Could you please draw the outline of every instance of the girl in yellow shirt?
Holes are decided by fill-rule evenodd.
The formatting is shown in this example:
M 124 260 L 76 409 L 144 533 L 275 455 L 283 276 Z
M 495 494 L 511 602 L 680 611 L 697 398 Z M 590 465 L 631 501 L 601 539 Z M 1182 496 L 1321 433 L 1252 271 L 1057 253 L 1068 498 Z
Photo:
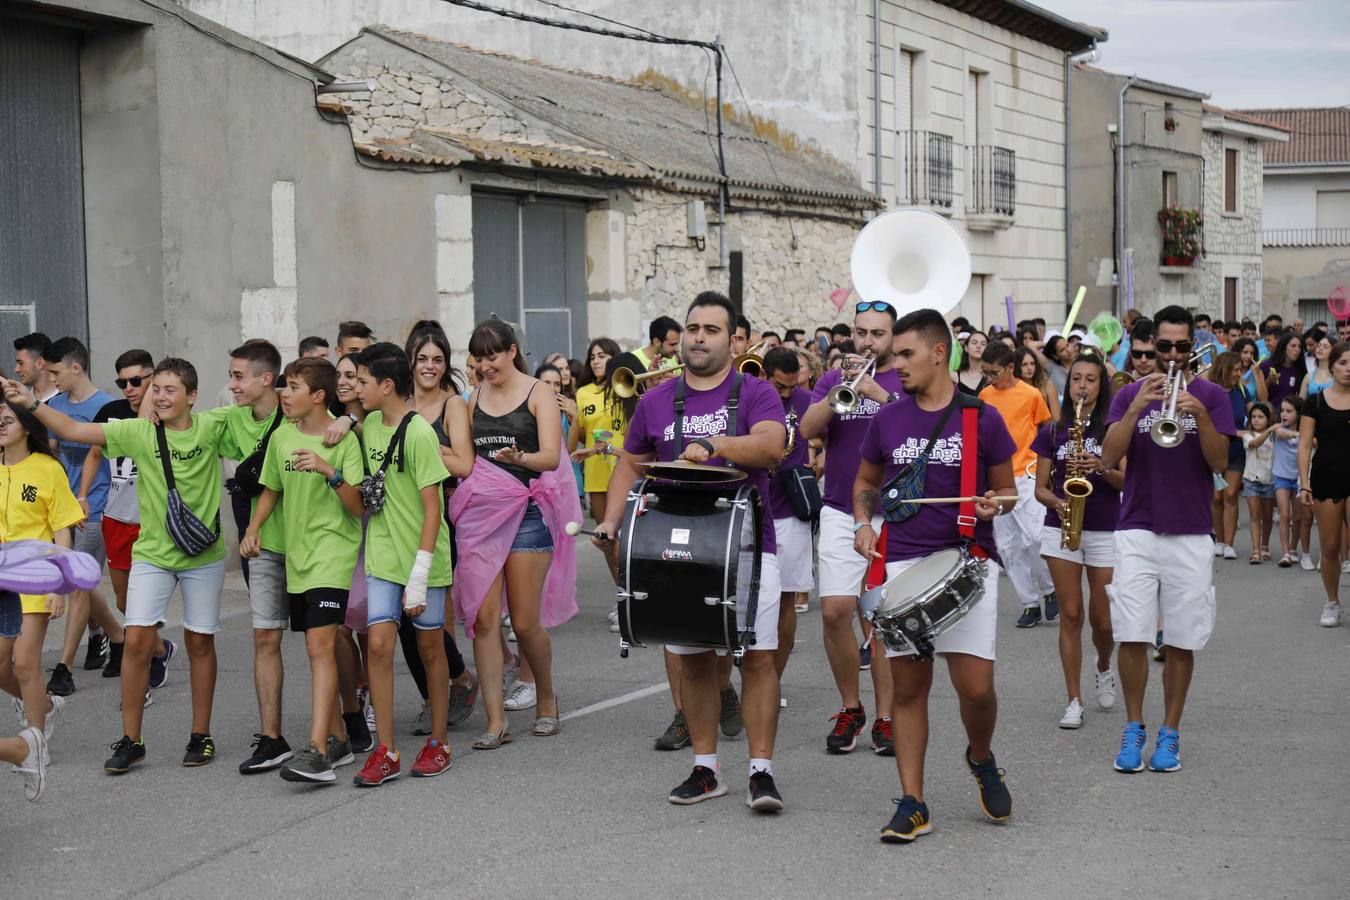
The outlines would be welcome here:
M 70 489 L 65 470 L 49 445 L 47 429 L 30 413 L 0 401 L 0 543 L 28 539 L 47 541 L 68 549 L 72 547 L 71 527 L 83 519 L 85 515 Z M 41 653 L 49 620 L 64 614 L 64 596 L 54 595 L 21 595 L 22 622 L 18 634 L 0 634 L 0 688 L 22 702 L 30 726 L 49 733 L 64 706 L 64 698 L 48 696 L 42 677 Z
M 604 521 L 606 497 L 610 479 L 617 463 L 617 451 L 623 446 L 623 432 L 627 422 L 623 401 L 611 392 L 610 376 L 622 351 L 613 339 L 599 338 L 591 341 L 587 352 L 586 365 L 581 386 L 577 389 L 576 400 L 584 444 L 572 453 L 572 460 L 583 462 L 583 489 L 589 495 L 592 515 L 597 522 Z M 617 548 L 606 547 L 605 554 L 613 571 L 617 558 Z

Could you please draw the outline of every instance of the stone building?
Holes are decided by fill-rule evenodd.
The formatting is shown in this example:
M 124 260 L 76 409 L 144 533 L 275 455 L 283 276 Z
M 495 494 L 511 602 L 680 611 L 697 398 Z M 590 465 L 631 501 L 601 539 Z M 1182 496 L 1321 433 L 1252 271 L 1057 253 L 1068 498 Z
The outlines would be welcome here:
M 1330 321 L 1326 298 L 1339 287 L 1350 293 L 1350 109 L 1298 108 L 1246 110 L 1244 114 L 1289 129 L 1290 142 L 1266 148 L 1263 172 L 1263 290 L 1266 310 L 1282 314 L 1287 322 L 1299 317 L 1309 325 L 1318 320 Z

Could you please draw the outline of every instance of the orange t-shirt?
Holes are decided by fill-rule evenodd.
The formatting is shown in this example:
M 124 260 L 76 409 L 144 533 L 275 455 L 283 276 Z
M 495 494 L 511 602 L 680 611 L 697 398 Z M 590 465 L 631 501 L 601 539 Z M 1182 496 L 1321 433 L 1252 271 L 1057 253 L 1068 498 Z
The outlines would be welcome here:
M 1015 478 L 1034 472 L 1037 455 L 1031 448 L 1040 426 L 1050 419 L 1050 411 L 1040 391 L 1020 380 L 1015 380 L 1010 388 L 998 389 L 991 385 L 983 389 L 979 395 L 980 399 L 997 409 L 1018 448 L 1012 460 Z

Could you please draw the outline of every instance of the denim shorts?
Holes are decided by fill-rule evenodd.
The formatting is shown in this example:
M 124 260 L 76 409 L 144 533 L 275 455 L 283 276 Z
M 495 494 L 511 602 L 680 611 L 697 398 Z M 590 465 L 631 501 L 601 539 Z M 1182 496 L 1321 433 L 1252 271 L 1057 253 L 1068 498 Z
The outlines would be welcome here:
M 134 561 L 129 576 L 125 624 L 131 626 L 154 627 L 165 623 L 168 603 L 176 587 L 181 587 L 183 607 L 183 625 L 185 630 L 201 634 L 215 635 L 219 630 L 221 596 L 225 569 L 223 559 L 202 566 L 179 570 L 164 569 L 144 561 Z
M 1275 475 L 1274 484 L 1275 490 L 1287 490 L 1297 492 L 1298 488 L 1298 482 L 1297 478 L 1286 478 Z
M 403 614 L 403 598 L 405 586 L 366 574 L 367 586 L 366 595 L 368 628 L 386 622 L 398 624 Z M 445 622 L 445 604 L 447 593 L 447 586 L 428 586 L 426 596 L 426 607 L 420 615 L 412 619 L 413 625 L 419 630 L 432 630 L 442 628 Z
M 18 594 L 8 591 L 2 591 L 0 595 L 0 638 L 14 639 L 20 634 L 23 616 L 21 600 Z
M 532 500 L 527 506 L 511 546 L 511 552 L 552 552 L 554 548 L 553 539 L 539 507 Z
M 1244 479 L 1242 491 L 1242 496 L 1269 499 L 1273 499 L 1275 495 L 1276 485 L 1273 483 L 1261 483 L 1248 479 Z

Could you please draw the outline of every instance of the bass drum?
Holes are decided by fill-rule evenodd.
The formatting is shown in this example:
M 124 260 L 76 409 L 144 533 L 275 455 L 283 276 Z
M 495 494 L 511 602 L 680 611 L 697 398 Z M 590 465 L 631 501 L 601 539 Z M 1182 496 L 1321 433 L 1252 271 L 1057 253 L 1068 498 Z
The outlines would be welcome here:
M 677 484 L 646 478 L 630 492 L 620 536 L 618 613 L 622 649 L 654 643 L 703 647 L 735 653 L 744 648 L 737 626 L 737 586 L 742 580 L 757 587 L 760 567 L 758 492 L 753 486 Z M 743 535 L 754 544 L 750 572 L 740 564 Z M 754 603 L 748 604 L 747 633 L 753 634 Z

